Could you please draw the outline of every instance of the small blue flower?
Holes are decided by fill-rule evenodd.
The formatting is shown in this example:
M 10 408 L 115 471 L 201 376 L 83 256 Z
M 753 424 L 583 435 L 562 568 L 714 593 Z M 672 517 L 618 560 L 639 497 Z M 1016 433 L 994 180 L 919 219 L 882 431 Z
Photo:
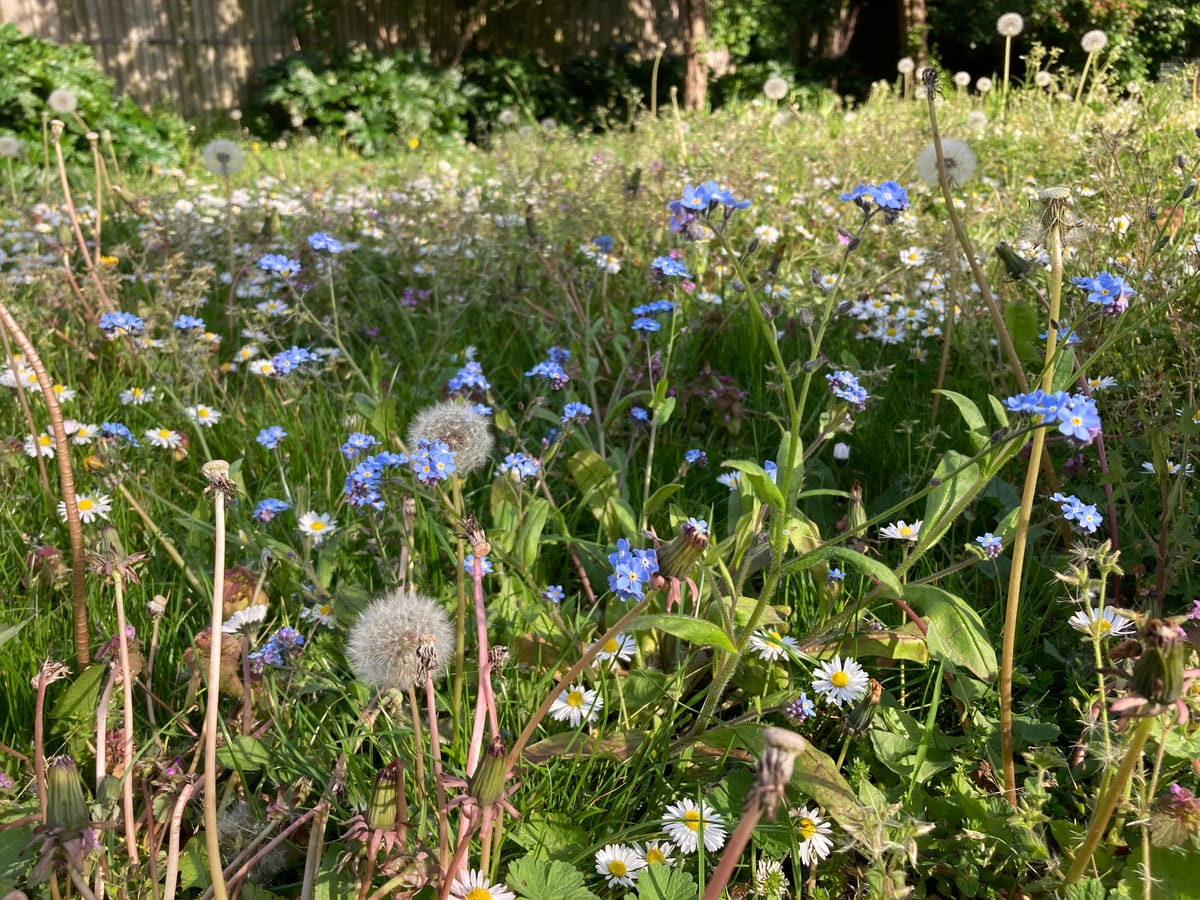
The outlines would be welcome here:
M 976 543 L 980 545 L 988 557 L 992 559 L 996 558 L 1002 553 L 1002 539 L 990 532 L 986 533 L 975 538 Z
M 560 390 L 569 382 L 570 378 L 559 363 L 551 360 L 545 360 L 540 362 L 530 370 L 524 373 L 525 377 L 536 377 L 548 382 L 553 390 Z
M 261 430 L 257 436 L 256 441 L 265 448 L 269 450 L 273 450 L 277 448 L 282 441 L 287 435 L 281 426 L 275 425 Z
M 368 434 L 355 432 L 350 435 L 347 440 L 340 448 L 342 455 L 347 459 L 352 459 L 360 453 L 373 447 L 377 446 L 380 442 L 374 437 Z
M 698 534 L 706 537 L 710 536 L 709 526 L 706 520 L 689 517 L 686 523 L 685 528 L 689 530 L 692 534 Z
M 201 319 L 190 315 L 182 314 L 173 321 L 173 327 L 182 332 L 196 330 L 205 331 L 205 322 Z
M 562 364 L 570 360 L 571 356 L 570 350 L 556 346 L 551 346 L 547 351 L 547 360 L 554 363 Z
M 860 410 L 865 409 L 866 401 L 869 397 L 868 393 L 858 382 L 856 377 L 850 371 L 836 371 L 825 376 L 831 392 L 835 396 L 853 405 Z
M 515 482 L 520 483 L 526 478 L 535 477 L 540 469 L 541 460 L 531 458 L 521 452 L 509 453 L 498 467 L 497 474 L 507 476 Z
M 100 433 L 102 437 L 116 440 L 130 445 L 134 447 L 139 447 L 140 445 L 127 426 L 118 422 L 104 422 L 100 428 Z
M 777 475 L 778 469 L 777 464 L 773 461 L 768 460 L 763 462 L 763 468 L 766 474 L 774 484 L 778 482 Z
M 125 312 L 107 312 L 100 317 L 99 325 L 109 339 L 122 335 L 137 335 L 144 329 L 144 320 L 133 314 Z
M 630 409 L 630 417 L 631 421 L 639 423 L 648 423 L 650 420 L 650 413 L 644 408 L 639 406 L 635 406 Z
M 541 594 L 542 598 L 548 601 L 556 604 L 561 603 L 565 596 L 564 590 L 561 585 L 549 585 Z
M 272 498 L 267 498 L 258 502 L 255 508 L 253 515 L 255 519 L 263 523 L 269 522 L 279 514 L 289 509 L 291 504 L 283 500 Z
M 272 364 L 275 376 L 285 377 L 301 367 L 317 361 L 318 357 L 311 351 L 297 346 L 294 346 L 277 354 L 272 357 Z
M 420 482 L 427 485 L 431 485 L 447 479 L 456 469 L 455 462 L 456 451 L 451 451 L 446 443 L 441 441 L 420 439 L 417 443 L 417 452 L 410 461 L 413 470 Z
M 334 254 L 340 253 L 344 250 L 344 246 L 340 241 L 328 234 L 323 232 L 315 232 L 307 237 L 307 241 L 311 249 L 318 251 L 324 251 Z
M 486 391 L 490 389 L 491 385 L 483 374 L 482 367 L 478 361 L 470 360 L 448 381 L 448 387 L 453 394 L 471 390 Z
M 708 459 L 705 451 L 697 448 L 691 448 L 685 452 L 684 460 L 687 465 L 698 465 L 705 468 L 708 464 Z
M 1100 305 L 1106 315 L 1116 315 L 1128 308 L 1128 299 L 1136 294 L 1123 279 L 1108 272 L 1101 272 L 1092 278 L 1083 277 L 1072 279 L 1072 283 L 1088 292 L 1088 302 Z
M 794 721 L 801 722 L 815 715 L 815 706 L 812 700 L 808 698 L 805 692 L 801 692 L 799 696 L 790 704 L 786 707 L 785 714 Z
M 258 259 L 256 265 L 260 270 L 276 273 L 285 277 L 289 277 L 298 274 L 301 269 L 300 263 L 281 254 L 266 254 Z
M 561 421 L 563 425 L 567 425 L 573 422 L 586 422 L 592 413 L 591 407 L 584 403 L 578 402 L 569 402 L 564 407 Z
M 843 581 L 845 577 L 845 572 L 839 568 L 833 567 L 828 570 L 827 577 L 827 583 L 832 584 Z
M 651 264 L 651 271 L 663 278 L 669 278 L 676 277 L 689 279 L 693 277 L 685 263 L 668 256 L 662 256 L 653 260 Z
M 611 253 L 614 245 L 612 237 L 605 235 L 599 235 L 591 239 L 590 243 L 598 250 L 605 254 Z
M 660 323 L 654 319 L 646 317 L 640 317 L 635 319 L 632 325 L 632 330 L 647 337 L 651 333 L 658 332 L 661 328 Z
M 475 557 L 473 553 L 467 553 L 464 559 L 464 566 L 465 570 L 468 575 L 473 575 L 474 569 Z M 491 574 L 494 570 L 490 559 L 486 556 L 481 558 L 481 570 L 483 574 Z

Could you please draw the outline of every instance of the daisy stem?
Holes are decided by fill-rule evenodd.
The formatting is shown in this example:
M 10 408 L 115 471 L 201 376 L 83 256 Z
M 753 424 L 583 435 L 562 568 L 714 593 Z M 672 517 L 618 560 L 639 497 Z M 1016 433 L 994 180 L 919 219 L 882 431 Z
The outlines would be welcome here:
M 1122 763 L 1113 779 L 1101 797 L 1084 840 L 1074 855 L 1071 867 L 1064 879 L 1064 886 L 1078 882 L 1092 858 L 1115 809 L 1117 801 L 1131 778 L 1134 768 L 1141 760 L 1142 750 L 1157 717 L 1146 717 L 1141 719 L 1131 737 Z

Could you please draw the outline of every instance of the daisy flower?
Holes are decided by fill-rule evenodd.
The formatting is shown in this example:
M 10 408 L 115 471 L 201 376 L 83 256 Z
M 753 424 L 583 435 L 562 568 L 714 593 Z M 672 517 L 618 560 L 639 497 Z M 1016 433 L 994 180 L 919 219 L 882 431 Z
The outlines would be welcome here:
M 267 611 L 267 606 L 263 604 L 253 604 L 232 614 L 222 625 L 222 633 L 228 635 L 244 635 L 252 633 L 265 618 Z
M 1188 476 L 1193 475 L 1194 469 L 1192 463 L 1181 464 L 1167 459 L 1165 467 L 1167 474 L 1173 476 L 1181 474 Z M 1142 470 L 1148 474 L 1156 474 L 1156 469 L 1154 463 L 1150 461 L 1146 461 L 1141 464 Z
M 658 864 L 669 866 L 674 864 L 674 845 L 665 841 L 650 841 L 644 847 L 635 843 L 634 847 L 642 858 L 645 865 Z
M 102 494 L 98 495 L 80 494 L 75 495 L 77 509 L 82 523 L 87 524 L 97 520 L 106 520 L 112 507 L 110 496 Z M 58 515 L 61 520 L 66 521 L 67 517 L 66 500 L 58 502 Z
M 218 423 L 221 417 L 221 413 L 214 409 L 203 404 L 198 404 L 195 406 L 187 407 L 185 410 L 186 415 L 200 426 L 207 427 L 211 427 Z
M 610 887 L 633 887 L 636 881 L 638 872 L 646 863 L 631 846 L 619 844 L 609 844 L 595 854 L 596 872 L 605 877 Z
M 869 678 L 862 666 L 853 659 L 848 657 L 844 660 L 838 655 L 832 659 L 819 664 L 813 680 L 813 690 L 823 696 L 826 702 L 839 706 L 853 703 L 865 693 L 868 686 Z
M 704 802 L 699 806 L 689 798 L 684 798 L 678 802 L 667 806 L 662 821 L 662 826 L 669 839 L 682 853 L 689 854 L 697 852 L 701 837 L 707 851 L 714 852 L 720 849 L 725 843 L 726 835 L 723 818 Z
M 568 722 L 573 727 L 578 727 L 586 720 L 589 724 L 594 722 L 603 706 L 603 700 L 596 692 L 576 685 L 570 685 L 568 689 L 559 695 L 549 709 L 549 715 L 556 720 Z
M 771 860 L 760 858 L 756 867 L 755 880 L 755 896 L 777 900 L 784 895 L 788 888 L 788 883 L 780 860 Z
M 183 441 L 183 435 L 176 431 L 163 427 L 148 429 L 145 433 L 145 437 L 148 442 L 154 446 L 164 449 L 174 450 L 180 447 Z
M 70 438 L 71 443 L 77 445 L 87 445 L 92 443 L 94 439 L 100 435 L 100 427 L 95 424 L 85 424 L 79 423 Z
M 460 873 L 456 876 L 452 885 L 450 895 L 457 900 L 516 900 L 515 894 L 502 883 L 495 885 L 491 885 L 490 880 L 484 873 L 478 870 L 471 869 Z
M 1118 382 L 1113 376 L 1095 376 L 1087 379 L 1088 386 L 1093 392 L 1105 390 L 1116 386 Z
M 64 385 L 56 383 L 51 387 L 57 399 L 60 404 L 65 404 L 70 402 L 76 397 L 76 391 Z
M 776 628 L 763 628 L 753 634 L 750 640 L 750 645 L 760 658 L 769 662 L 783 658 L 799 650 L 799 645 L 796 639 L 781 634 Z
M 311 537 L 314 546 L 319 545 L 325 538 L 336 530 L 337 522 L 329 513 L 318 513 L 310 511 L 301 515 L 298 521 L 299 529 L 306 537 Z
M 120 402 L 124 405 L 144 405 L 153 401 L 156 397 L 156 393 L 154 388 L 143 388 L 135 386 L 122 391 L 119 396 Z
M 911 524 L 907 524 L 903 519 L 890 524 L 880 530 L 880 537 L 917 542 L 923 520 L 917 520 Z
M 1067 621 L 1072 627 L 1088 636 L 1111 637 L 1125 636 L 1132 633 L 1135 629 L 1134 622 L 1106 607 L 1102 611 L 1095 608 L 1078 611 Z
M 831 824 L 820 817 L 815 809 L 805 807 L 791 812 L 794 832 L 800 840 L 798 849 L 803 865 L 811 866 L 828 857 L 833 845 L 829 836 L 833 830 Z
M 24 452 L 33 459 L 39 456 L 46 457 L 54 457 L 55 453 L 54 437 L 48 432 L 44 432 L 37 435 L 27 435 L 23 442 Z
M 595 658 L 597 662 L 601 662 L 613 659 L 623 663 L 630 660 L 636 650 L 636 642 L 632 636 L 625 634 L 619 634 L 607 640 Z

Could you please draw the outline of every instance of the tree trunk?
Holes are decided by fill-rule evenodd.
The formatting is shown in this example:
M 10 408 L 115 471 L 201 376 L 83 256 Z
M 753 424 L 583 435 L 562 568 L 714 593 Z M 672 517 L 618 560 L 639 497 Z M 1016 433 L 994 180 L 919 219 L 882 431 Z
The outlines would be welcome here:
M 685 60 L 685 74 L 683 96 L 684 109 L 691 110 L 703 109 L 706 101 L 708 70 L 705 56 L 708 30 L 707 25 L 708 15 L 707 0 L 685 0 L 684 6 L 685 20 L 684 42 Z
M 911 53 L 918 64 L 926 64 L 929 58 L 927 37 L 928 34 L 926 0 L 897 0 L 899 16 L 901 55 Z

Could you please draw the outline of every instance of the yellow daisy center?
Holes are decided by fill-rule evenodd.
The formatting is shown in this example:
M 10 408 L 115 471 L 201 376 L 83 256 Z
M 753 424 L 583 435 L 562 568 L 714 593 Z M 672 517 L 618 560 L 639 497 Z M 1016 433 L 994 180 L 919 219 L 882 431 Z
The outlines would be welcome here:
M 158 430 L 158 435 L 161 439 L 165 440 L 169 440 L 171 437 L 171 430 L 163 428 Z
M 52 442 L 52 438 L 48 435 L 39 435 L 38 444 L 43 447 L 50 446 Z
M 833 686 L 837 688 L 843 688 L 847 686 L 850 679 L 848 674 L 843 671 L 837 671 L 830 676 L 830 681 Z
M 309 527 L 311 531 L 320 531 L 327 527 L 325 522 L 320 520 L 316 520 L 311 523 Z
M 583 694 L 580 690 L 569 691 L 566 700 L 567 705 L 573 708 L 581 708 L 583 701 Z
M 627 866 L 620 860 L 615 859 L 608 862 L 608 868 L 609 874 L 618 877 L 624 877 L 627 873 Z
M 803 840 L 809 840 L 816 832 L 816 824 L 811 818 L 803 817 L 798 820 L 797 831 Z
M 603 646 L 603 652 L 612 654 L 617 652 L 619 648 L 619 642 L 614 638 L 610 638 Z
M 654 863 L 659 863 L 666 864 L 666 859 L 662 851 L 657 848 L 651 848 L 646 852 L 645 857 L 647 864 Z
M 701 816 L 699 811 L 695 810 L 687 810 L 682 817 L 682 823 L 689 829 L 693 831 L 698 831 L 701 821 Z
M 909 537 L 914 533 L 911 527 L 907 525 L 903 525 L 898 529 L 902 537 Z
M 77 507 L 80 512 L 87 512 L 91 510 L 95 507 L 95 503 L 89 498 L 84 497 L 77 500 Z
M 1112 623 L 1107 619 L 1101 618 L 1095 623 L 1100 632 L 1106 632 L 1111 629 Z
M 473 887 L 465 893 L 465 900 L 490 900 L 493 896 L 489 889 L 482 887 Z

